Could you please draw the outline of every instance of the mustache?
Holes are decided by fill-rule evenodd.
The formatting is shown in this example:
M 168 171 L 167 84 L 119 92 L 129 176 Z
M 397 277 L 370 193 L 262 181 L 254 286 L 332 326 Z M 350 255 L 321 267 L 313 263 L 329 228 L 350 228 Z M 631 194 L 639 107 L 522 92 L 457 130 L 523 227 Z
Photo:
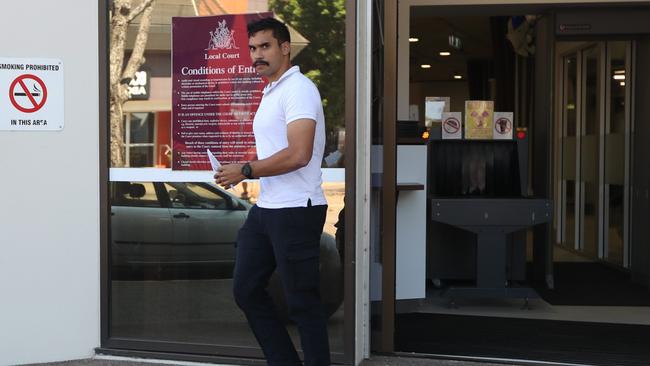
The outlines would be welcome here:
M 265 61 L 260 60 L 253 62 L 253 67 L 255 67 L 259 65 L 264 65 L 269 66 L 269 63 Z

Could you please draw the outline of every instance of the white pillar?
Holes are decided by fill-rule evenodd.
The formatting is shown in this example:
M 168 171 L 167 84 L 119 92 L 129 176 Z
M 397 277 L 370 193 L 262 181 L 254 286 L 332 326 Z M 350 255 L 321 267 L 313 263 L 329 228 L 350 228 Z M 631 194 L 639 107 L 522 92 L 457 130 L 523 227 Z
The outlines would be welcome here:
M 1 57 L 22 58 L 59 58 L 64 64 L 63 88 L 50 87 L 47 94 L 64 93 L 64 127 L 62 131 L 18 132 L 0 131 L 0 365 L 50 362 L 91 357 L 100 342 L 99 231 L 99 167 L 98 0 L 67 0 L 63 2 L 48 0 L 4 1 L 0 13 Z M 0 90 L 0 98 L 8 98 L 7 90 Z

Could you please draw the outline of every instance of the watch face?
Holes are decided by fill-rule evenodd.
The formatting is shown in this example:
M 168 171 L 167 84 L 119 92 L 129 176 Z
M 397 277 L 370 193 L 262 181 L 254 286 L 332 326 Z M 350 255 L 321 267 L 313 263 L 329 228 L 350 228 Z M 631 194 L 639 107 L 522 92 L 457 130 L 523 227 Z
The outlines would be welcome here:
M 252 174 L 251 175 L 252 171 L 251 166 L 247 163 L 242 166 L 241 171 L 244 176 L 250 179 Z

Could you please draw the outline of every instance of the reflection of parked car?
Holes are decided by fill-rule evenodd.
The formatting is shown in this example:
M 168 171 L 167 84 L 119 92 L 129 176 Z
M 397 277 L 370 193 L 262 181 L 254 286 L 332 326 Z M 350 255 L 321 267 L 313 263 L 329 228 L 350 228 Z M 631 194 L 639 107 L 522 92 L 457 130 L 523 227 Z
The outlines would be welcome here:
M 215 269 L 217 264 L 231 270 L 234 259 L 234 245 L 238 231 L 246 218 L 250 204 L 230 193 L 210 183 L 171 182 L 111 182 L 112 265 L 116 267 L 137 268 L 155 267 L 161 269 L 192 265 Z
M 110 188 L 111 206 L 112 263 L 114 279 L 168 279 L 231 278 L 234 263 L 236 238 L 239 229 L 243 224 L 251 207 L 250 203 L 211 183 L 193 182 L 111 182 Z M 331 235 L 323 233 L 321 240 L 320 260 L 321 276 L 321 295 L 328 315 L 332 314 L 340 305 L 343 297 L 342 268 L 335 241 Z M 275 276 L 270 280 L 269 289 L 285 317 L 286 311 L 281 286 Z

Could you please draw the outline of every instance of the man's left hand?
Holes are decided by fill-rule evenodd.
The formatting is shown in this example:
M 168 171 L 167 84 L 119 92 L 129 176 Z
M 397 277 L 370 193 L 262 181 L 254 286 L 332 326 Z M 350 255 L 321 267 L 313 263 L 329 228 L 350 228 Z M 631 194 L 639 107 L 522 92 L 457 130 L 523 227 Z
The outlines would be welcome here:
M 237 184 L 246 178 L 241 172 L 242 164 L 231 164 L 227 165 L 222 165 L 214 176 L 215 180 L 215 183 L 227 189 Z

